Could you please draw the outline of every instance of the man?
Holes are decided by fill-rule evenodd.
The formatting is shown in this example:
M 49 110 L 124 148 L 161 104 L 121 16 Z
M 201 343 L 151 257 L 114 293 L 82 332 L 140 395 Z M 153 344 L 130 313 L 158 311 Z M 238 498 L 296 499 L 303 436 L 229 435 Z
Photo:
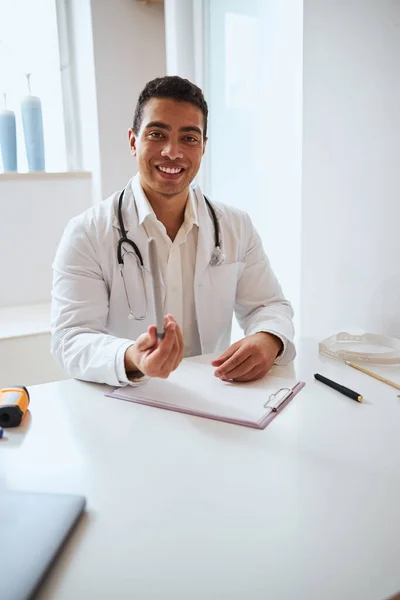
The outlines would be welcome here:
M 199 169 L 206 146 L 208 109 L 201 90 L 187 80 L 175 76 L 159 78 L 148 83 L 138 99 L 132 128 L 128 133 L 131 152 L 138 162 L 138 174 L 130 181 L 122 194 L 118 192 L 71 221 L 65 230 L 54 261 L 52 316 L 52 353 L 71 377 L 115 385 L 135 384 L 145 376 L 166 378 L 180 363 L 183 357 L 209 353 L 220 354 L 213 362 L 216 376 L 223 380 L 250 381 L 263 377 L 277 360 L 284 364 L 294 358 L 292 308 L 284 296 L 262 248 L 261 241 L 246 213 L 213 201 L 209 206 L 199 188 L 191 185 Z M 151 236 L 155 239 L 162 280 L 165 336 L 161 341 L 157 338 L 147 242 Z M 229 346 L 233 310 L 245 334 L 243 339 Z

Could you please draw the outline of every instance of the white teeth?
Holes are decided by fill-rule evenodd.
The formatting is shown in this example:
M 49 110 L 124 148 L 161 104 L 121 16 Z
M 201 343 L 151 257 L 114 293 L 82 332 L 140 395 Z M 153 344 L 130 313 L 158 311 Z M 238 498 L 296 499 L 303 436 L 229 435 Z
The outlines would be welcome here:
M 170 174 L 177 174 L 181 172 L 183 170 L 180 168 L 173 168 L 158 166 L 159 170 L 160 170 L 163 172 Z

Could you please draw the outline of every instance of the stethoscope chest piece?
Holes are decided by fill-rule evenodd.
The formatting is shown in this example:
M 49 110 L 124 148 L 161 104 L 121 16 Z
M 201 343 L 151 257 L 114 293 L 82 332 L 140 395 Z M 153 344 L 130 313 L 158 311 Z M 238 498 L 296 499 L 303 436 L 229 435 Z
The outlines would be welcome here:
M 211 255 L 210 262 L 209 261 L 210 266 L 219 266 L 223 264 L 225 260 L 225 256 L 224 255 L 219 247 L 215 247 Z

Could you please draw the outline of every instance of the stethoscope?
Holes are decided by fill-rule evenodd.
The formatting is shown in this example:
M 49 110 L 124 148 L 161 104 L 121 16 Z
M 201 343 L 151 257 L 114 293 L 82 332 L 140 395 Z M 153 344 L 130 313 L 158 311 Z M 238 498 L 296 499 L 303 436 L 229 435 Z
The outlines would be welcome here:
M 148 300 L 145 279 L 145 268 L 142 254 L 136 243 L 132 240 L 128 238 L 122 215 L 122 202 L 124 197 L 125 189 L 123 189 L 119 197 L 118 204 L 118 216 L 119 228 L 121 233 L 117 248 L 117 253 L 118 263 L 120 267 L 120 271 L 123 281 L 129 312 L 128 318 L 141 321 L 147 318 L 148 312 Z M 145 311 L 143 315 L 137 316 L 133 311 L 130 303 L 128 291 L 126 285 L 124 274 L 124 267 L 123 244 L 129 245 L 134 251 L 141 274 L 143 288 L 145 299 Z M 213 222 L 215 245 L 209 261 L 210 266 L 218 266 L 224 263 L 225 257 L 221 249 L 221 242 L 220 229 L 215 211 L 209 199 L 204 194 L 204 199 L 207 205 Z

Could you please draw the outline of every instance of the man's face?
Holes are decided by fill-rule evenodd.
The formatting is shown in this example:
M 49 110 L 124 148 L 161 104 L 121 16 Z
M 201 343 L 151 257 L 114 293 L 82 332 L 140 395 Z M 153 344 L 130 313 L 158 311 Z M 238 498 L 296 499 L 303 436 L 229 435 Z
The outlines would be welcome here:
M 201 110 L 192 104 L 164 98 L 153 98 L 144 106 L 141 126 L 137 136 L 129 129 L 129 138 L 132 154 L 137 158 L 142 187 L 167 196 L 172 196 L 185 192 L 199 170 L 207 139 L 203 138 L 204 120 Z

